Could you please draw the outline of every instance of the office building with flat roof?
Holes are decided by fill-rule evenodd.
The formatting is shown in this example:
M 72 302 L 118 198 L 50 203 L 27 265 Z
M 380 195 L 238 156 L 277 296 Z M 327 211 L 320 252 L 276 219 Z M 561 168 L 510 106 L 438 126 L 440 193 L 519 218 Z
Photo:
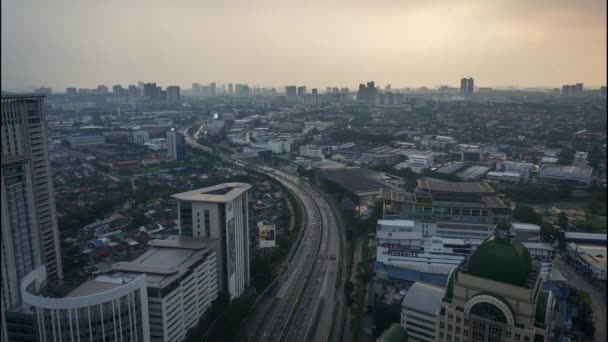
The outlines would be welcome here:
M 420 223 L 424 228 L 425 235 L 430 230 L 436 230 L 437 236 L 451 238 L 486 238 L 492 231 L 497 222 L 510 219 L 510 209 L 497 195 L 494 189 L 488 184 L 484 182 L 452 182 L 423 179 L 419 179 L 417 188 L 414 192 L 388 191 L 383 193 L 384 211 L 384 219 L 396 219 L 413 220 Z
M 153 240 L 147 243 L 151 248 L 132 262 L 119 262 L 112 265 L 113 275 L 117 277 L 137 277 L 145 275 L 145 285 L 147 289 L 147 308 L 150 324 L 150 341 L 161 342 L 165 341 L 172 342 L 183 341 L 188 330 L 196 325 L 218 295 L 217 261 L 216 256 L 217 241 L 191 237 L 174 237 L 163 240 Z
M 540 183 L 549 184 L 567 184 L 576 188 L 587 188 L 591 186 L 593 169 L 592 167 L 568 166 L 553 166 L 545 165 L 541 170 L 535 179 Z
M 206 239 L 218 239 L 217 266 L 220 291 L 226 292 L 231 300 L 239 297 L 250 283 L 250 271 L 249 267 L 250 255 L 248 217 L 248 202 L 247 193 L 251 185 L 244 183 L 226 183 L 172 195 L 171 197 L 177 200 L 178 210 L 179 230 L 181 236 L 191 236 Z

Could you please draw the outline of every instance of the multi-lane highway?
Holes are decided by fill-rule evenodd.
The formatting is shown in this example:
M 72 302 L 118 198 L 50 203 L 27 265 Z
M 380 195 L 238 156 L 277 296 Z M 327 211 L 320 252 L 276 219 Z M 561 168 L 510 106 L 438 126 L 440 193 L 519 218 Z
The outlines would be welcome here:
M 325 198 L 308 183 L 299 178 L 274 169 L 236 161 L 237 165 L 265 173 L 282 184 L 295 195 L 303 210 L 301 243 L 297 246 L 291 261 L 286 262 L 281 274 L 266 294 L 256 311 L 252 315 L 243 335 L 248 341 L 327 341 L 339 338 L 343 322 L 343 311 L 342 288 L 344 280 L 336 278 L 345 272 L 339 272 L 342 264 L 340 239 L 344 237 L 339 230 L 333 211 Z M 209 152 L 209 148 L 198 144 L 186 135 L 186 143 Z
M 336 279 L 340 265 L 340 237 L 334 215 L 324 198 L 308 184 L 300 179 L 277 170 L 272 170 L 265 167 L 259 170 L 267 173 L 293 192 L 301 203 L 304 213 L 304 229 L 301 245 L 279 280 L 275 304 L 267 314 L 269 318 L 260 326 L 254 337 L 258 341 L 328 341 L 332 322 L 332 311 L 341 309 L 336 303 L 335 291 Z

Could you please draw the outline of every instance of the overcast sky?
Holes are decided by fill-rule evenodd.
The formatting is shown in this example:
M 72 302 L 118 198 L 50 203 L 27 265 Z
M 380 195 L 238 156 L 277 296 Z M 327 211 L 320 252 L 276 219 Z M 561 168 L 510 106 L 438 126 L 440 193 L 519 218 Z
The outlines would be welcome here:
M 344 86 L 355 87 L 358 83 L 373 80 L 379 85 L 436 87 L 443 84 L 458 86 L 460 76 L 473 76 L 477 86 L 539 86 L 558 87 L 566 83 L 584 82 L 587 88 L 606 85 L 606 0 L 297 0 L 213 0 L 143 0 L 37 0 L 1 0 L 1 8 L 1 85 L 3 90 L 29 90 L 41 86 L 49 86 L 60 92 L 69 86 L 93 88 L 100 84 L 134 84 L 138 81 L 154 81 L 163 87 L 174 84 L 190 89 L 192 82 L 245 83 L 252 85 L 281 87 L 287 84 L 305 85 L 309 87 Z

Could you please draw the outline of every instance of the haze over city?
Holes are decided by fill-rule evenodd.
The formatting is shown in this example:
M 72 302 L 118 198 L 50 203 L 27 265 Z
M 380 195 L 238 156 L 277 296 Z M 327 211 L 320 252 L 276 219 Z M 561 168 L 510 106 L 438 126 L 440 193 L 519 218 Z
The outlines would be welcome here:
M 391 83 L 395 87 L 438 86 L 444 84 L 456 86 L 461 77 L 474 76 L 480 86 L 557 87 L 565 83 L 580 82 L 591 88 L 606 84 L 606 2 L 601 0 L 557 1 L 381 1 L 232 1 L 22 1 L 2 0 L 2 89 L 22 91 L 44 86 L 60 89 L 67 87 L 92 87 L 99 84 L 132 83 L 138 81 L 155 81 L 162 86 L 175 84 L 187 87 L 194 82 L 239 82 L 280 88 L 293 82 L 321 88 L 336 84 L 354 88 L 362 80 L 375 80 L 379 84 Z

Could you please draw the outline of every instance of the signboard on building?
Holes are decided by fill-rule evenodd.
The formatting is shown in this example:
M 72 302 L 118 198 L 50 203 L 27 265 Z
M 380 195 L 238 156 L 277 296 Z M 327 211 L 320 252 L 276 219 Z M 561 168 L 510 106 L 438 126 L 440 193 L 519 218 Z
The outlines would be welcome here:
M 276 247 L 276 242 L 275 229 L 274 225 L 260 225 L 259 228 L 259 244 L 260 248 L 271 248 Z

